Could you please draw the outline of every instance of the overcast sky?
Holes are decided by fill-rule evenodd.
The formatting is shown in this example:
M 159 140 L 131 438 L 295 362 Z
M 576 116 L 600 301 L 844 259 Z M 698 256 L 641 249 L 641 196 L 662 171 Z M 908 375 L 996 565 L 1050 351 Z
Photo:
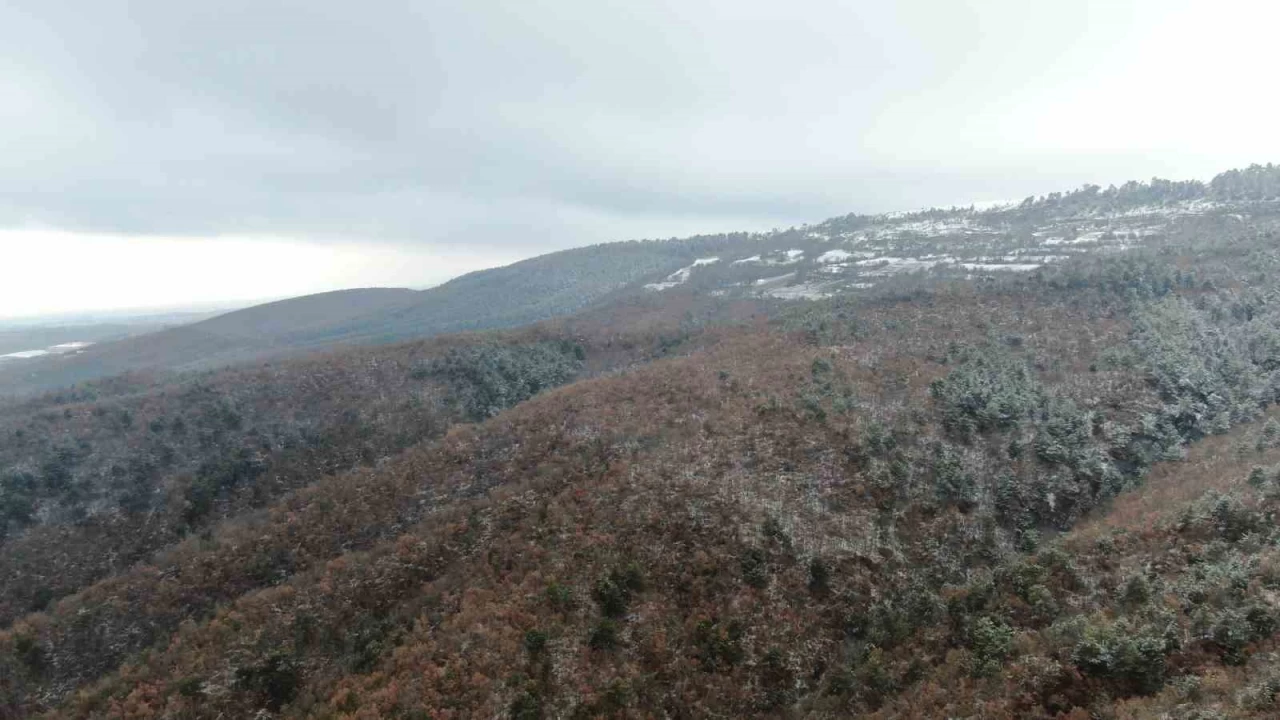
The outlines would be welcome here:
M 0 316 L 281 296 L 349 286 L 434 284 L 456 274 L 566 247 L 613 240 L 789 226 L 840 214 L 1010 199 L 1078 186 L 1157 176 L 1206 179 L 1228 167 L 1280 160 L 1274 31 L 1280 24 L 1278 4 L 1253 0 L 880 1 L 547 0 L 349 1 L 0 0 Z

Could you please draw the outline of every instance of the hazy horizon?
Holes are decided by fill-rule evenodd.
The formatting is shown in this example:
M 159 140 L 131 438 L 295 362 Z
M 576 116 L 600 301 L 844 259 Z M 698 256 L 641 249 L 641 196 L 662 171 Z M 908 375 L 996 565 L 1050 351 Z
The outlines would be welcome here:
M 355 286 L 421 287 L 552 251 L 610 241 L 789 227 L 853 212 L 866 214 L 997 201 L 1154 177 L 1207 180 L 1219 171 L 1280 159 L 1280 140 L 1269 127 L 1278 103 L 1268 92 L 1270 41 L 1280 8 L 1244 2 L 1083 2 L 1032 5 L 1005 0 L 947 3 L 916 1 L 860 9 L 832 0 L 780 7 L 710 1 L 644 4 L 568 1 L 499 5 L 388 2 L 357 9 L 342 3 L 226 3 L 199 8 L 147 1 L 120 7 L 54 0 L 0 5 L 0 128 L 12 147 L 0 164 L 0 318 L 280 298 Z
M 424 290 L 473 272 L 509 265 L 544 253 L 504 257 L 489 263 L 489 258 L 466 258 L 457 264 L 446 265 L 446 274 L 428 272 L 426 276 L 436 278 L 431 282 L 412 282 L 419 268 L 405 263 L 405 252 L 394 249 L 327 245 L 318 247 L 306 244 L 267 240 L 258 242 L 250 253 L 274 253 L 276 262 L 305 264 L 305 274 L 293 276 L 304 282 L 296 292 L 284 292 L 268 295 L 221 295 L 217 285 L 194 292 L 186 288 L 186 296 L 162 295 L 173 299 L 151 303 L 146 300 L 156 286 L 136 283 L 133 288 L 149 295 L 134 294 L 124 304 L 81 306 L 56 303 L 41 311 L 7 315 L 0 307 L 0 321 L 39 321 L 99 315 L 142 316 L 152 313 L 162 314 L 195 313 L 215 310 L 228 311 L 300 296 L 343 290 L 380 287 Z M 172 261 L 151 262 L 157 266 L 207 265 L 222 260 L 238 263 L 243 256 L 227 251 L 227 243 L 198 238 L 159 238 Z M 146 246 L 157 238 L 128 238 L 117 236 L 99 236 L 90 251 L 104 255 L 117 255 L 116 263 L 138 266 L 154 249 Z M 1079 185 L 1026 193 L 1017 197 L 896 208 L 864 213 L 871 215 L 918 211 L 939 207 L 990 207 L 1019 202 L 1024 197 L 1073 190 Z M 65 257 L 65 250 L 57 245 L 69 237 L 58 231 L 25 229 L 16 231 L 0 231 L 0 239 L 39 237 L 38 247 L 50 256 Z M 355 261 L 371 271 L 382 270 L 386 274 L 369 274 L 374 278 L 402 278 L 404 282 L 345 283 L 331 280 L 336 273 L 351 273 L 351 267 L 342 264 Z M 780 227 L 776 224 L 768 227 L 709 228 L 681 234 L 643 238 L 620 238 L 616 241 L 674 239 L 701 233 L 764 232 Z M 275 277 L 276 263 L 263 261 L 261 267 L 273 276 L 258 286 L 288 289 L 290 284 Z M 785 225 L 793 227 L 829 220 L 828 216 Z M 1162 178 L 1167 180 L 1206 180 L 1210 177 Z M 228 266 L 220 270 L 232 276 L 237 270 Z M 98 267 L 88 262 L 83 268 L 92 272 Z M 1123 182 L 1094 183 L 1106 187 Z M 118 257 L 133 253 L 134 259 Z M 216 281 L 219 272 L 208 274 Z

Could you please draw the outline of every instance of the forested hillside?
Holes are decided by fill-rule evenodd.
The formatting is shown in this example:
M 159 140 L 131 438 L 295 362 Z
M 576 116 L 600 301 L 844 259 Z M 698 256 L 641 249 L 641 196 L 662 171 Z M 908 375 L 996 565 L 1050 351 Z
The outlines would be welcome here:
M 1280 715 L 1280 530 L 1280 417 L 1280 168 L 1226 172 L 1208 184 L 1151 182 L 1034 198 L 1011 208 L 942 210 L 892 217 L 851 216 L 781 233 L 592 249 L 573 273 L 555 255 L 491 277 L 528 301 L 494 309 L 494 324 L 541 323 L 185 374 L 135 373 L 0 405 L 0 717 L 257 718 L 702 717 L 1268 718 Z M 425 333 L 452 307 L 463 328 L 462 306 L 396 305 L 393 316 Z M 472 275 L 449 292 L 477 303 L 484 282 Z
M 253 360 L 294 355 L 336 346 L 398 342 L 452 332 L 513 327 L 631 302 L 649 293 L 694 293 L 733 298 L 812 299 L 869 292 L 905 282 L 982 279 L 1032 271 L 1081 256 L 1118 252 L 1246 230 L 1247 216 L 1271 210 L 1280 199 L 1276 166 L 1257 166 L 1222 173 L 1210 182 L 1154 180 L 1106 188 L 1090 186 L 987 209 L 957 208 L 874 216 L 851 214 L 814 225 L 762 233 L 731 233 L 679 239 L 610 243 L 549 254 L 503 267 L 472 273 L 426 291 L 369 289 L 328 293 L 272 303 L 158 333 L 95 346 L 73 356 L 0 364 L 0 396 L 29 393 L 135 370 L 211 369 Z

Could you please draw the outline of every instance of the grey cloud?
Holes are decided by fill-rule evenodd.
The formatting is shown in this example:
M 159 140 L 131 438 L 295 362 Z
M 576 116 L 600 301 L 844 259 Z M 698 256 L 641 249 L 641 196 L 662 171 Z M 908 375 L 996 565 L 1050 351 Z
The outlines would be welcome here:
M 1018 87 L 1069 48 L 1091 19 L 1072 4 L 1037 12 L 1011 0 L 982 4 L 911 2 L 893 6 L 861 3 L 622 2 L 603 0 L 497 2 L 284 0 L 216 2 L 34 0 L 0 7 L 0 81 L 7 87 L 0 125 L 13 150 L 0 157 L 0 223 L 42 222 L 79 230 L 178 235 L 269 233 L 304 237 L 554 247 L 637 235 L 666 236 L 719 226 L 724 230 L 815 221 L 840 213 L 1003 198 L 1099 178 L 1096 171 L 1054 156 L 1014 155 L 1005 162 L 963 132 L 936 138 L 944 119 L 911 120 L 914 93 L 950 101 L 930 115 L 954 113 L 960 129 L 1005 90 Z M 1117 181 L 1152 165 L 1150 158 L 1099 156 Z M 960 148 L 931 163 L 930 146 Z M 1016 68 L 996 44 L 1021 54 Z

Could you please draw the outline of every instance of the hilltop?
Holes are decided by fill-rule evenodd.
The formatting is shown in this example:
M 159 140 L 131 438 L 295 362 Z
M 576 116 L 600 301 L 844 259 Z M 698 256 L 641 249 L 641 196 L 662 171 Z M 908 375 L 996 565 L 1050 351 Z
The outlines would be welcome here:
M 989 278 L 1007 273 L 1026 273 L 1084 255 L 1112 253 L 1244 228 L 1257 207 L 1280 198 L 1273 167 L 1255 166 L 1246 170 L 1225 172 L 1208 183 L 1156 180 L 1103 189 L 1095 185 L 988 209 L 956 208 L 874 216 L 850 215 L 783 231 L 700 236 L 681 240 L 612 243 L 550 254 L 499 268 L 471 273 L 429 290 L 369 289 L 327 293 L 271 303 L 153 334 L 103 343 L 75 356 L 0 367 L 0 393 L 30 392 L 140 369 L 167 370 L 202 369 L 344 345 L 396 342 L 452 332 L 512 327 L 631 302 L 648 293 L 693 292 L 728 298 L 812 299 L 862 293 L 907 281 Z

